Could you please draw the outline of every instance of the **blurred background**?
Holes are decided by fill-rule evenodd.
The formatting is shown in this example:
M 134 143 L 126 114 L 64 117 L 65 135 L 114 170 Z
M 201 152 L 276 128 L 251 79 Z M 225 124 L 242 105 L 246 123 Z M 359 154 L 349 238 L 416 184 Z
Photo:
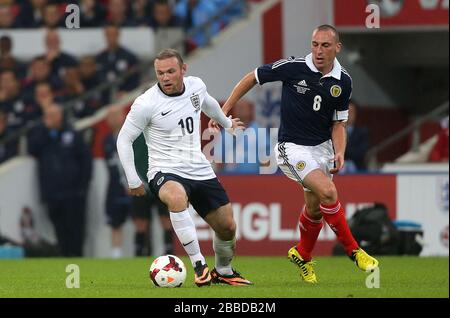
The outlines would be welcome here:
M 398 0 L 378 1 L 346 0 L 91 0 L 69 1 L 34 0 L 0 0 L 0 258 L 44 256 L 130 257 L 136 255 L 158 255 L 170 252 L 183 253 L 173 238 L 164 208 L 150 202 L 136 203 L 124 193 L 125 180 L 115 150 L 114 139 L 133 100 L 155 83 L 153 58 L 162 48 L 175 48 L 182 52 L 188 65 L 188 75 L 202 77 L 210 94 L 223 103 L 239 79 L 258 66 L 291 56 L 309 55 L 311 31 L 320 24 L 334 24 L 340 33 L 344 49 L 337 58 L 353 77 L 353 87 L 346 168 L 335 180 L 352 229 L 360 244 L 374 254 L 448 255 L 448 202 L 449 198 L 448 135 L 449 40 L 448 1 Z M 285 177 L 275 168 L 262 173 L 260 168 L 270 166 L 273 147 L 259 138 L 274 142 L 279 121 L 281 84 L 268 84 L 253 88 L 235 111 L 256 134 L 257 142 L 231 141 L 233 152 L 223 153 L 222 161 L 232 161 L 238 155 L 245 159 L 243 164 L 213 162 L 213 166 L 230 197 L 238 226 L 238 255 L 283 255 L 299 236 L 297 217 L 304 204 L 299 186 Z M 319 255 L 339 254 L 333 231 L 324 227 L 315 252 Z M 211 231 L 192 210 L 204 254 L 212 254 Z M 204 133 L 205 156 L 212 159 L 211 141 L 221 148 L 229 141 Z M 146 161 L 145 144 L 135 144 L 135 152 Z M 267 155 L 253 163 L 246 160 L 258 151 Z M 360 222 L 367 210 L 380 217 Z M 373 15 L 370 4 L 376 4 L 380 14 L 379 22 Z M 208 119 L 204 116 L 201 129 L 207 128 Z

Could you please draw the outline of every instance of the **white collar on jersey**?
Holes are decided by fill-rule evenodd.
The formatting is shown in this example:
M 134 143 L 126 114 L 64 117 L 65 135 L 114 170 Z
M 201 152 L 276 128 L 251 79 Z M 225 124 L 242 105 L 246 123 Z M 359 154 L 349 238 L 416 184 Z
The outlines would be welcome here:
M 329 77 L 333 77 L 339 80 L 341 79 L 341 73 L 342 67 L 336 57 L 334 61 L 333 69 L 327 74 L 323 76 L 322 77 L 322 78 Z M 306 65 L 314 72 L 320 72 L 315 66 L 312 59 L 312 52 L 305 57 Z

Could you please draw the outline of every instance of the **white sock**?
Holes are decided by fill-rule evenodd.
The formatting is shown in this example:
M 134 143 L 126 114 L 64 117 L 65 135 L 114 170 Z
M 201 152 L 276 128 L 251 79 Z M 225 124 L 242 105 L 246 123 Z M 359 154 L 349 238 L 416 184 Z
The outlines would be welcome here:
M 232 275 L 233 273 L 231 263 L 235 253 L 236 237 L 229 241 L 222 241 L 215 233 L 213 240 L 213 248 L 215 252 L 215 267 L 219 274 L 224 275 Z
M 200 260 L 205 265 L 205 257 L 201 254 L 198 239 L 197 237 L 195 225 L 187 209 L 181 212 L 170 212 L 170 219 L 174 230 L 179 240 L 182 244 L 185 250 L 188 255 L 193 266 L 195 267 L 195 263 Z
M 113 247 L 112 250 L 111 256 L 115 259 L 120 258 L 123 256 L 122 249 L 119 247 Z

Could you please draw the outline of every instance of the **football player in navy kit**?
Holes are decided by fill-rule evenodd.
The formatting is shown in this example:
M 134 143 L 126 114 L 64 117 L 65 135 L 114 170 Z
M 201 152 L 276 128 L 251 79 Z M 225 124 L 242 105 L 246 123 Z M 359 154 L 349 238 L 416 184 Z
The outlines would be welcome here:
M 226 115 L 241 97 L 257 84 L 278 81 L 282 81 L 281 120 L 277 144 L 275 150 L 278 165 L 286 175 L 303 186 L 306 205 L 299 216 L 300 242 L 288 251 L 288 258 L 300 268 L 301 277 L 307 282 L 316 284 L 317 280 L 313 267 L 311 254 L 325 220 L 343 245 L 347 254 L 362 271 L 371 270 L 378 266 L 378 261 L 361 249 L 353 237 L 346 221 L 344 209 L 338 199 L 338 194 L 331 176 L 343 168 L 346 143 L 346 123 L 348 116 L 348 105 L 352 90 L 352 79 L 336 58 L 342 47 L 337 30 L 332 25 L 321 25 L 313 31 L 311 45 L 312 52 L 304 58 L 289 58 L 259 67 L 242 78 L 235 87 L 222 109 Z M 210 128 L 217 128 L 215 121 L 210 121 Z

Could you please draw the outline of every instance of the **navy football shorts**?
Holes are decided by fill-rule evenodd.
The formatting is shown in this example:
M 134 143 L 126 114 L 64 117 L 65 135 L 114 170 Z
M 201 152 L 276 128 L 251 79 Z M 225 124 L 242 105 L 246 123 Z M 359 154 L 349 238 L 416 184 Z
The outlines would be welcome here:
M 189 201 L 198 214 L 203 218 L 209 213 L 230 202 L 228 197 L 224 189 L 217 178 L 205 180 L 194 180 L 181 177 L 175 174 L 158 172 L 153 179 L 149 183 L 151 191 L 155 194 L 159 196 L 159 191 L 164 184 L 168 181 L 175 181 L 181 184 L 185 190 Z

